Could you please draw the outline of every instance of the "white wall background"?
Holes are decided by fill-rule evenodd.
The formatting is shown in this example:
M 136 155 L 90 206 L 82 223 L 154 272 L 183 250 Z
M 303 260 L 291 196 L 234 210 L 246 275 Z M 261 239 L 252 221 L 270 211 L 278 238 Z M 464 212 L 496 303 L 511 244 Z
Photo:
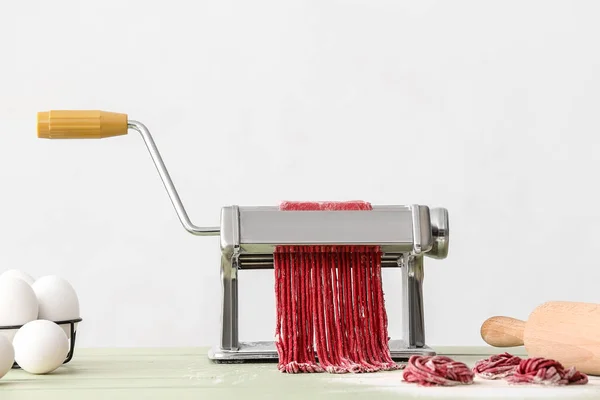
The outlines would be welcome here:
M 218 238 L 193 237 L 181 227 L 143 143 L 138 135 L 98 141 L 52 141 L 36 139 L 36 112 L 51 109 L 97 109 L 124 112 L 149 126 L 194 223 L 217 225 L 221 205 L 275 205 L 281 200 L 367 200 L 376 204 L 419 203 L 449 208 L 451 220 L 450 257 L 443 261 L 427 260 L 425 289 L 426 325 L 429 345 L 482 345 L 478 328 L 487 317 L 501 313 L 524 319 L 537 304 L 553 299 L 599 302 L 600 194 L 596 180 L 599 160 L 600 56 L 598 49 L 600 4 L 592 2 L 518 1 L 147 1 L 6 1 L 0 10 L 0 178 L 4 186 L 0 200 L 0 270 L 19 268 L 35 276 L 58 274 L 70 280 L 79 293 L 83 319 L 78 338 L 79 346 L 206 346 L 218 343 L 220 294 Z M 273 332 L 272 272 L 242 272 L 242 339 L 272 339 Z M 386 271 L 385 281 L 392 336 L 399 336 L 399 271 Z

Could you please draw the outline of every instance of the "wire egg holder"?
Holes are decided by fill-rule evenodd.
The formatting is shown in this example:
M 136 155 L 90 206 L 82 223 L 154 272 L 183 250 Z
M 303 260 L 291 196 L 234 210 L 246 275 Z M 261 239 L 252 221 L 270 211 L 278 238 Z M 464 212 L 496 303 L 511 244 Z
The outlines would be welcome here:
M 75 319 L 58 321 L 51 321 L 60 326 L 68 324 L 70 325 L 70 346 L 69 351 L 63 365 L 69 363 L 73 357 L 75 347 L 76 335 L 75 324 L 81 322 L 83 318 L 79 318 Z M 20 329 L 23 325 L 14 325 L 12 326 L 0 326 L 0 331 L 7 330 L 16 330 Z M 14 369 L 19 369 L 20 367 L 15 360 L 12 367 Z

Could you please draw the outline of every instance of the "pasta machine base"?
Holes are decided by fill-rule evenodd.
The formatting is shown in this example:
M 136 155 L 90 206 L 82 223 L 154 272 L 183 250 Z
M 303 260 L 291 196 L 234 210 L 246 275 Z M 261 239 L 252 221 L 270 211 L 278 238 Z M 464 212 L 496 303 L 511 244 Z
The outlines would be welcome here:
M 208 351 L 208 358 L 217 363 L 233 363 L 256 362 L 278 362 L 278 355 L 273 341 L 257 341 L 255 342 L 240 342 L 238 350 L 233 351 L 223 350 L 219 346 L 215 346 Z M 407 361 L 411 355 L 427 356 L 431 355 L 435 355 L 435 351 L 427 346 L 416 348 L 410 348 L 405 340 L 390 340 L 389 344 L 391 356 L 394 361 Z

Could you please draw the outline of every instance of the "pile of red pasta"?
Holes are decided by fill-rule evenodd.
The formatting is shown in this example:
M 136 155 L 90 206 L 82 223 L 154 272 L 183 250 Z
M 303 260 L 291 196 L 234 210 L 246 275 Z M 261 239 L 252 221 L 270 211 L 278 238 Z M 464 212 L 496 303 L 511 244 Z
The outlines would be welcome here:
M 567 385 L 588 383 L 588 375 L 577 371 L 575 367 L 567 368 L 557 361 L 540 357 L 522 358 L 506 353 L 501 354 L 477 361 L 471 370 L 466 364 L 454 360 L 449 357 L 440 355 L 434 356 L 412 356 L 403 372 L 403 378 L 406 382 L 413 383 L 423 386 L 452 386 L 470 384 L 474 383 L 474 377 L 491 380 L 504 379 L 510 384 Z

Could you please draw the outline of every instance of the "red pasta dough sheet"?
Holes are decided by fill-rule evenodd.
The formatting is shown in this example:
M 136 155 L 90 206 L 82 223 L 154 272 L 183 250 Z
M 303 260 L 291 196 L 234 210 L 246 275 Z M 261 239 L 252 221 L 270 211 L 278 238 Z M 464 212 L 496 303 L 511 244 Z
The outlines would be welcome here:
M 311 202 L 293 201 L 284 201 L 280 203 L 279 210 L 309 211 L 343 210 L 372 210 L 372 205 L 368 202 L 360 200 L 355 201 L 315 201 Z

